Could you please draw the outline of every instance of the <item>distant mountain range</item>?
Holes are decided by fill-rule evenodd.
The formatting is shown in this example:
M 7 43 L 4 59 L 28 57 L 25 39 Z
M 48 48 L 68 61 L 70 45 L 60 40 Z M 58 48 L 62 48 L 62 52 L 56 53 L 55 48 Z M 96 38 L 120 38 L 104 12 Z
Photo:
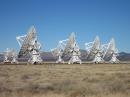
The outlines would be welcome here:
M 130 53 L 120 52 L 118 57 L 117 58 L 121 61 L 130 61 Z
M 45 61 L 56 61 L 57 57 L 54 57 L 51 52 L 41 52 L 41 56 L 44 62 Z M 118 57 L 117 58 L 121 61 L 130 61 L 130 53 L 120 52 Z M 87 60 L 87 55 L 86 57 L 87 53 L 85 50 L 80 50 L 81 52 L 81 60 L 83 61 Z M 18 59 L 20 60 L 23 61 L 21 60 L 26 60 L 27 61 L 29 57 L 30 56 L 27 56 L 23 58 Z M 1 53 L 0 56 L 0 62 L 3 62 L 1 61 L 5 58 L 4 57 Z M 64 60 L 68 60 L 70 58 L 66 57 L 65 56 Z
M 55 61 L 57 58 L 52 55 L 51 52 L 42 52 L 41 55 L 43 60 L 48 61 Z M 117 58 L 121 61 L 130 61 L 130 53 L 120 52 L 118 57 Z M 86 57 L 87 53 L 85 50 L 80 50 L 81 54 L 81 60 L 83 61 L 87 60 L 87 55 Z M 65 58 L 66 61 L 68 58 Z

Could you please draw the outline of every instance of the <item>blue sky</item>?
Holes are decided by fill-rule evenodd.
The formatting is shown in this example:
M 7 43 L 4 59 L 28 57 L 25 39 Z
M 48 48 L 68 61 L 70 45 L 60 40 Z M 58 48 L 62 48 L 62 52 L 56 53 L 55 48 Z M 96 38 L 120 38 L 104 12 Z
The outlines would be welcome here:
M 80 47 L 80 48 L 84 49 L 84 43 L 87 42 L 93 41 L 97 34 L 100 38 L 103 44 L 109 42 L 112 37 L 114 37 L 116 42 L 116 45 L 120 52 L 122 51 L 130 53 L 130 19 L 130 0 L 0 0 L 0 52 L 4 51 L 7 48 L 14 48 L 18 51 L 20 48 L 16 40 L 16 36 L 22 35 L 26 34 L 30 26 L 33 25 L 35 26 L 38 33 L 38 38 L 42 45 L 42 50 L 47 51 L 48 51 L 52 48 L 56 47 L 57 44 L 59 40 L 61 40 L 65 39 L 69 36 L 71 32 L 76 32 L 77 37 L 77 41 Z

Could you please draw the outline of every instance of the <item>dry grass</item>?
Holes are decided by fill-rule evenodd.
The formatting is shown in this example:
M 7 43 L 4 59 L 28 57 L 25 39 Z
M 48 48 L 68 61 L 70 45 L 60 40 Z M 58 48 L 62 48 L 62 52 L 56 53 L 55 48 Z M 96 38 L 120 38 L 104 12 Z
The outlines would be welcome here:
M 53 64 L 49 65 L 50 64 L 45 64 L 43 65 L 0 65 L 0 97 L 130 97 L 130 65 L 128 64 L 85 64 L 81 65 L 77 64 L 69 65 L 65 64 L 65 65 L 61 64 L 57 65 Z

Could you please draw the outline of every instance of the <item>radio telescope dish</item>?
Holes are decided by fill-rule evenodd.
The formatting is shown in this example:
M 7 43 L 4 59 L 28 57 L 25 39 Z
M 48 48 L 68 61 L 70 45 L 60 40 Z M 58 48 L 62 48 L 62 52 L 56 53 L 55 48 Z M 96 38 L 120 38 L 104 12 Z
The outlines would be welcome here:
M 16 37 L 17 40 L 21 48 L 19 53 L 18 56 L 19 57 L 25 56 L 25 55 L 29 54 L 29 50 L 28 50 L 30 47 L 32 42 L 33 42 L 37 39 L 36 35 L 36 31 L 33 25 L 29 30 L 27 34 L 27 35 L 20 36 Z
M 42 59 L 41 59 L 39 50 L 41 49 L 41 45 L 37 40 L 37 34 L 35 29 L 33 25 L 29 30 L 27 34 L 28 35 L 20 36 L 16 37 L 17 40 L 21 48 L 18 56 L 19 58 L 25 56 L 29 54 L 31 55 L 31 57 L 28 61 L 28 62 L 33 64 L 36 63 L 41 63 L 42 61 Z
M 80 57 L 80 50 L 75 38 L 75 34 L 76 33 L 72 32 L 69 38 L 65 48 L 64 53 L 65 55 L 69 55 L 70 56 L 70 60 L 69 60 L 68 64 L 79 63 L 81 64 L 81 61 L 79 57 Z
M 100 40 L 98 36 L 96 36 L 95 40 L 93 42 L 85 43 L 85 47 L 88 54 L 87 59 L 89 60 L 93 60 L 94 63 L 98 63 L 103 62 L 102 55 L 101 45 Z
M 108 61 L 109 59 L 111 63 L 115 63 L 120 61 L 117 59 L 118 53 L 118 49 L 116 47 L 114 38 L 112 38 L 108 44 L 106 46 L 104 50 L 104 57 L 103 58 Z

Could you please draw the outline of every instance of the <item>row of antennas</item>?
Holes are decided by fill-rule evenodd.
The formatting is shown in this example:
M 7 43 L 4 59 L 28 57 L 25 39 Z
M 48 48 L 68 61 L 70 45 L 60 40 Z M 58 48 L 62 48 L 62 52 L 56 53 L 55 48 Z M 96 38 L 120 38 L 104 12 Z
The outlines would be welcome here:
M 4 52 L 5 59 L 4 57 L 4 62 L 9 62 L 10 58 L 9 60 L 10 56 L 12 58 L 10 62 L 13 63 L 18 63 L 16 59 L 19 58 L 27 56 L 25 55 L 29 55 L 31 56 L 28 61 L 28 63 L 34 64 L 37 63 L 42 63 L 42 59 L 40 53 L 41 45 L 37 38 L 37 33 L 33 25 L 29 30 L 27 34 L 28 35 L 18 36 L 16 37 L 16 41 L 17 40 L 20 47 L 20 50 L 18 56 L 15 51 L 11 49 L 7 49 L 5 53 Z M 109 61 L 107 60 L 108 58 L 110 62 L 115 63 L 120 61 L 117 59 L 118 53 L 118 51 L 115 45 L 115 42 L 113 38 L 108 44 L 101 45 L 99 37 L 97 36 L 93 42 L 85 43 L 86 53 L 87 51 L 87 60 L 90 60 L 95 63 L 101 63 L 105 61 Z M 64 63 L 64 62 L 63 58 L 67 56 L 69 59 L 68 64 L 78 63 L 81 64 L 82 62 L 80 58 L 81 56 L 80 49 L 76 41 L 75 33 L 73 31 L 69 37 L 68 39 L 63 40 L 59 41 L 57 47 L 53 49 L 51 49 L 52 54 L 58 58 L 56 62 L 57 63 Z
M 86 53 L 87 59 L 88 61 L 92 61 L 94 63 L 103 63 L 107 61 L 111 62 L 112 63 L 117 63 L 120 61 L 117 58 L 118 54 L 118 50 L 115 45 L 115 40 L 112 38 L 110 42 L 107 44 L 105 44 L 101 45 L 100 40 L 98 36 L 96 36 L 95 40 L 93 42 L 85 43 L 85 46 L 87 54 Z M 68 39 L 59 41 L 57 47 L 53 49 L 51 49 L 51 51 L 53 55 L 53 56 L 57 56 L 58 58 L 56 62 L 57 63 L 64 63 L 63 57 L 67 55 L 70 58 L 68 64 L 79 63 L 81 64 L 82 63 L 80 58 L 81 54 L 80 56 L 80 50 L 75 38 L 75 33 L 73 32 Z
M 117 58 L 118 55 L 119 57 L 118 53 L 118 49 L 116 47 L 114 38 L 112 38 L 108 44 L 101 44 L 100 41 L 99 37 L 97 35 L 95 39 L 93 42 L 85 43 L 85 47 L 87 52 L 87 59 L 90 60 L 91 60 L 95 63 L 103 63 L 104 61 L 108 61 L 112 63 L 118 63 L 119 61 Z

